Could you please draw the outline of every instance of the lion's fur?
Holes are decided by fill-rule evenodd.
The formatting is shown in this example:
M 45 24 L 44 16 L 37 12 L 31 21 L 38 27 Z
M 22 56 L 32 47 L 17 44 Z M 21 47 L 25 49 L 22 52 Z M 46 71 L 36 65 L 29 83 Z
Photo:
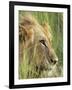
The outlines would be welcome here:
M 35 72 L 34 75 L 35 76 L 30 77 L 30 75 L 32 71 L 28 71 L 28 76 L 27 76 L 28 78 L 43 77 L 54 77 L 59 76 L 59 72 L 57 72 L 57 66 L 56 64 L 52 64 L 50 60 L 54 59 L 55 60 L 56 58 L 58 63 L 58 58 L 53 48 L 52 47 L 51 42 L 52 44 L 52 36 L 50 31 L 51 29 L 48 23 L 44 23 L 43 25 L 40 25 L 38 22 L 33 16 L 29 15 L 28 16 L 24 16 L 24 17 L 20 23 L 19 24 L 19 60 L 20 58 L 19 62 L 21 63 L 25 62 L 24 56 L 25 58 L 25 53 L 27 53 L 28 58 L 29 56 L 28 65 L 32 65 L 32 69 L 34 70 L 36 70 L 34 71 L 39 73 L 35 75 Z M 39 41 L 42 40 L 44 39 L 46 42 L 45 44 L 48 46 L 45 46 Z

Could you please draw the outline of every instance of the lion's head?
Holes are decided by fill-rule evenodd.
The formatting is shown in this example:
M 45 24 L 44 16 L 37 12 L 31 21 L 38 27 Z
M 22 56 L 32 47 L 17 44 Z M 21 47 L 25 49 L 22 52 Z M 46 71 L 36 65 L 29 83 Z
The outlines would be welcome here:
M 20 62 L 21 64 L 23 60 L 25 63 L 25 55 L 29 57 L 28 60 L 28 65 L 32 65 L 35 72 L 38 72 L 38 75 L 37 73 L 36 77 L 40 77 L 42 72 L 42 71 L 46 71 L 46 69 L 48 73 L 50 71 L 54 68 L 52 67 L 55 67 L 58 61 L 58 58 L 52 46 L 52 36 L 50 30 L 51 29 L 48 23 L 44 23 L 43 25 L 40 25 L 36 19 L 34 17 L 30 16 L 24 16 L 24 17 L 20 23 L 19 24 L 19 56 Z M 30 75 L 32 72 L 33 71 L 29 72 L 28 71 L 28 76 L 30 76 Z M 35 73 L 34 74 L 33 78 L 34 76 L 35 78 Z

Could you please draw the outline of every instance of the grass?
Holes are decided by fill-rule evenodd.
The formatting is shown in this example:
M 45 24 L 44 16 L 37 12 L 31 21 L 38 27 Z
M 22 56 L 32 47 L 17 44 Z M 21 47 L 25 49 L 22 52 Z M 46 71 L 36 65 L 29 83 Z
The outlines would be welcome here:
M 59 59 L 59 64 L 62 68 L 63 66 L 63 14 L 61 13 L 57 13 L 53 12 L 55 13 L 51 12 L 31 12 L 19 11 L 19 21 L 21 21 L 21 16 L 24 16 L 26 12 L 27 13 L 31 13 L 33 16 L 34 17 L 36 18 L 39 23 L 40 24 L 44 24 L 46 22 L 50 25 L 51 29 L 52 37 L 53 35 L 52 45 Z M 34 78 L 38 78 L 39 75 L 34 68 L 36 66 L 32 64 L 34 63 L 30 64 L 32 65 L 28 65 L 29 60 L 28 53 L 29 52 L 25 51 L 24 59 L 25 61 L 21 64 L 19 64 L 19 78 L 21 79 L 32 78 L 36 77 Z M 32 58 L 35 58 L 33 56 L 32 54 Z

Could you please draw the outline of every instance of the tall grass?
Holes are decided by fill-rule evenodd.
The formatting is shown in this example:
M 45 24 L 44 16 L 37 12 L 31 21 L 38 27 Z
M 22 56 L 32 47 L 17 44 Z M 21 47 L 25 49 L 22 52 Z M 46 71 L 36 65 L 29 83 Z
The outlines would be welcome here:
M 63 13 L 48 12 L 33 12 L 19 11 L 19 23 L 21 20 L 21 16 L 24 16 L 26 12 L 27 13 L 29 14 L 29 13 L 33 15 L 33 17 L 35 17 L 39 23 L 40 25 L 41 23 L 41 25 L 45 23 L 45 22 L 49 24 L 51 28 L 51 33 L 53 37 L 52 44 L 53 47 L 59 59 L 59 64 L 62 68 L 63 66 Z M 19 77 L 20 79 L 38 77 L 38 73 L 35 72 L 35 70 L 33 70 L 33 67 L 36 65 L 30 65 L 29 67 L 28 62 L 29 58 L 28 60 L 29 57 L 28 56 L 27 50 L 24 57 L 25 62 L 24 60 L 24 63 L 20 64 L 19 67 Z M 30 74 L 27 72 L 31 71 L 32 69 L 32 71 L 29 77 L 26 75 Z M 33 56 L 32 57 L 33 59 Z

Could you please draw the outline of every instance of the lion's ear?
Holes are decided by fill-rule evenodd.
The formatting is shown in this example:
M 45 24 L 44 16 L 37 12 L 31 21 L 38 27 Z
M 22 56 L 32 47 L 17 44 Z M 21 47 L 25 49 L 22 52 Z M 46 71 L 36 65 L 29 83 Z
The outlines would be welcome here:
M 19 27 L 19 40 L 25 42 L 24 44 L 29 44 L 30 41 L 32 43 L 34 39 L 34 33 L 33 28 L 29 28 L 20 24 Z
M 23 28 L 25 27 L 20 24 L 19 27 L 19 40 L 21 41 L 25 41 L 25 40 L 27 36 L 27 32 L 25 28 Z
M 47 23 L 45 23 L 42 25 L 44 29 L 43 30 L 46 35 L 50 40 L 51 41 L 52 40 L 51 29 L 49 24 Z

